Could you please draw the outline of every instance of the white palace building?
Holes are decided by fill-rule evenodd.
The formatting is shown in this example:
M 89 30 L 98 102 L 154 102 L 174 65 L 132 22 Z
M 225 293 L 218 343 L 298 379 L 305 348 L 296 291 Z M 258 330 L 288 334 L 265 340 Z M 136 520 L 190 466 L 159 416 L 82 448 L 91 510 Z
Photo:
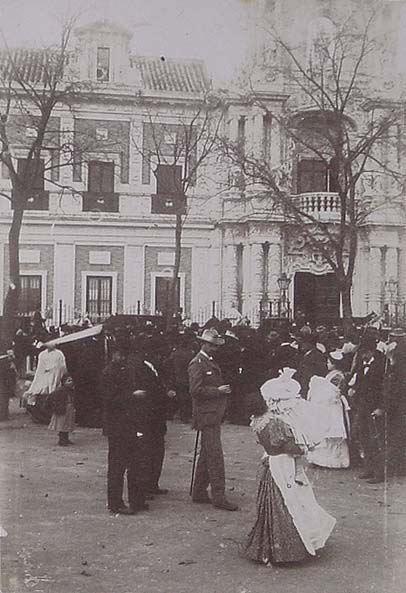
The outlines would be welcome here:
M 94 140 L 85 164 L 81 159 L 68 166 L 55 167 L 49 180 L 39 179 L 25 215 L 21 237 L 20 259 L 22 279 L 21 314 L 40 309 L 45 317 L 57 323 L 60 310 L 64 322 L 86 314 L 99 320 L 119 312 L 152 314 L 164 311 L 174 260 L 174 216 L 160 197 L 159 177 L 153 174 L 146 154 L 156 118 L 166 126 L 161 142 L 169 155 L 175 142 L 169 128 L 192 113 L 197 102 L 212 86 L 203 62 L 192 60 L 172 60 L 164 56 L 142 57 L 130 52 L 131 32 L 104 21 L 79 28 L 75 33 L 75 63 L 82 78 L 92 82 L 92 91 L 68 109 L 57 105 L 52 115 L 52 124 L 60 133 L 77 134 Z M 338 317 L 341 305 L 329 267 L 309 243 L 303 233 L 290 234 L 281 214 L 266 209 L 254 191 L 242 192 L 230 183 L 231 165 L 212 156 L 203 164 L 188 202 L 189 211 L 184 225 L 180 275 L 179 303 L 185 317 L 202 323 L 211 316 L 214 302 L 217 316 L 229 316 L 236 309 L 257 324 L 260 307 L 267 312 L 280 298 L 280 279 L 283 272 L 289 278 L 288 299 L 295 314 L 299 309 L 314 320 Z M 360 237 L 353 289 L 354 316 L 364 316 L 372 311 L 381 312 L 387 303 L 401 308 L 406 300 L 406 236 L 404 197 L 369 218 Z M 243 95 L 231 90 L 225 93 L 225 129 L 230 138 L 254 147 L 266 145 L 273 168 L 286 166 L 286 140 L 275 121 L 268 121 L 250 93 Z M 306 155 L 295 153 L 296 188 L 297 200 L 326 223 L 336 220 L 339 214 L 336 196 L 329 184 L 328 174 Z M 326 19 L 325 7 L 329 2 L 287 0 L 255 3 L 256 9 L 250 16 L 254 27 L 264 10 L 287 25 L 298 7 L 307 4 L 307 12 L 296 16 L 303 26 L 307 22 L 308 32 L 320 18 Z M 0 304 L 4 299 L 8 284 L 8 232 L 12 215 L 11 203 L 3 196 L 12 190 L 7 169 L 2 166 L 0 184 Z M 258 88 L 262 99 L 274 113 L 282 110 L 290 90 L 277 79 L 267 80 L 258 74 Z M 41 78 L 42 51 L 23 49 L 15 52 L 15 58 L 33 85 Z M 11 138 L 16 167 L 22 166 L 33 131 L 29 126 L 21 127 L 16 113 L 16 126 Z M 55 148 L 54 140 L 49 142 L 49 158 L 64 159 Z M 258 34 L 251 58 L 257 59 L 262 47 Z M 365 191 L 386 192 L 385 182 L 371 189 L 365 180 Z

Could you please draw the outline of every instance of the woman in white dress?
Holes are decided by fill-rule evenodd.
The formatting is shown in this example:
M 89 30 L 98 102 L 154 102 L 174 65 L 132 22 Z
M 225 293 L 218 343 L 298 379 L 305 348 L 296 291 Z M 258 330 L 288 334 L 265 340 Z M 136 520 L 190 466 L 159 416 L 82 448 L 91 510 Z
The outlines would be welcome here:
M 348 468 L 350 464 L 349 451 L 347 439 L 347 431 L 349 427 L 348 408 L 348 403 L 343 394 L 345 383 L 344 375 L 339 368 L 343 355 L 339 350 L 329 354 L 327 362 L 329 372 L 325 377 L 313 376 L 309 385 L 308 400 L 312 405 L 323 437 L 321 441 L 307 456 L 308 462 L 321 467 L 332 468 Z
M 45 396 L 55 392 L 57 388 L 61 385 L 63 376 L 68 373 L 64 354 L 51 342 L 44 345 L 46 349 L 39 354 L 38 359 L 38 364 L 36 369 L 34 378 L 29 388 L 25 393 L 24 398 L 28 405 L 35 405 L 38 396 Z
M 300 397 L 300 384 L 292 379 L 293 369 L 284 368 L 279 378 L 269 380 L 261 387 L 262 401 L 255 402 L 253 394 L 251 403 L 252 419 L 251 426 L 265 452 L 262 460 L 257 497 L 257 515 L 255 523 L 241 551 L 246 558 L 267 565 L 302 561 L 316 555 L 317 550 L 323 548 L 336 523 L 335 519 L 318 504 L 304 470 L 303 461 L 305 454 L 318 440 L 317 428 L 312 417 L 310 404 Z

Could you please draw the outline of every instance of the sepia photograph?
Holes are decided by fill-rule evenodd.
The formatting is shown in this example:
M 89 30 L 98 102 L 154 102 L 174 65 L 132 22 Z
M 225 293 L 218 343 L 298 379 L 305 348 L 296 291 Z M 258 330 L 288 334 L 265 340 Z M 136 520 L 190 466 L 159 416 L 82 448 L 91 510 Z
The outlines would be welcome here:
M 404 593 L 406 580 L 406 0 L 0 0 L 0 593 Z

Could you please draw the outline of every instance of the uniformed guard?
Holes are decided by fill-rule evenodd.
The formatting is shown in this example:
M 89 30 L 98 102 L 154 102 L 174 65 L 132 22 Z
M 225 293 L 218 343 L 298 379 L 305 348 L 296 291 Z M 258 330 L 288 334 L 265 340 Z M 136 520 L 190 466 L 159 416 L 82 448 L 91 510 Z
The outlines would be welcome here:
M 224 460 L 221 439 L 221 423 L 225 413 L 227 402 L 227 397 L 231 392 L 230 384 L 225 386 L 220 368 L 212 356 L 225 342 L 214 328 L 204 330 L 202 336 L 198 338 L 202 343 L 200 352 L 193 358 L 188 367 L 190 390 L 193 406 L 193 427 L 201 432 L 201 444 L 192 493 L 192 500 L 196 503 L 211 503 L 217 508 L 233 511 L 237 510 L 238 506 L 225 499 L 225 477 Z M 211 500 L 206 491 L 210 483 L 211 489 Z

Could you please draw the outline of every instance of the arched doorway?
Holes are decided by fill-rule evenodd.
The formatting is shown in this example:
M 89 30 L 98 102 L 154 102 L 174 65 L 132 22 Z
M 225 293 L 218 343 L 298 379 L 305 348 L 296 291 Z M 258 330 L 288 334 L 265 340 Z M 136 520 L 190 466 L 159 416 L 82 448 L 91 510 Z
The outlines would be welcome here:
M 340 295 L 334 273 L 318 275 L 307 272 L 296 272 L 294 279 L 294 312 L 296 317 L 301 311 L 305 316 L 307 321 L 316 324 L 334 323 L 340 316 Z

